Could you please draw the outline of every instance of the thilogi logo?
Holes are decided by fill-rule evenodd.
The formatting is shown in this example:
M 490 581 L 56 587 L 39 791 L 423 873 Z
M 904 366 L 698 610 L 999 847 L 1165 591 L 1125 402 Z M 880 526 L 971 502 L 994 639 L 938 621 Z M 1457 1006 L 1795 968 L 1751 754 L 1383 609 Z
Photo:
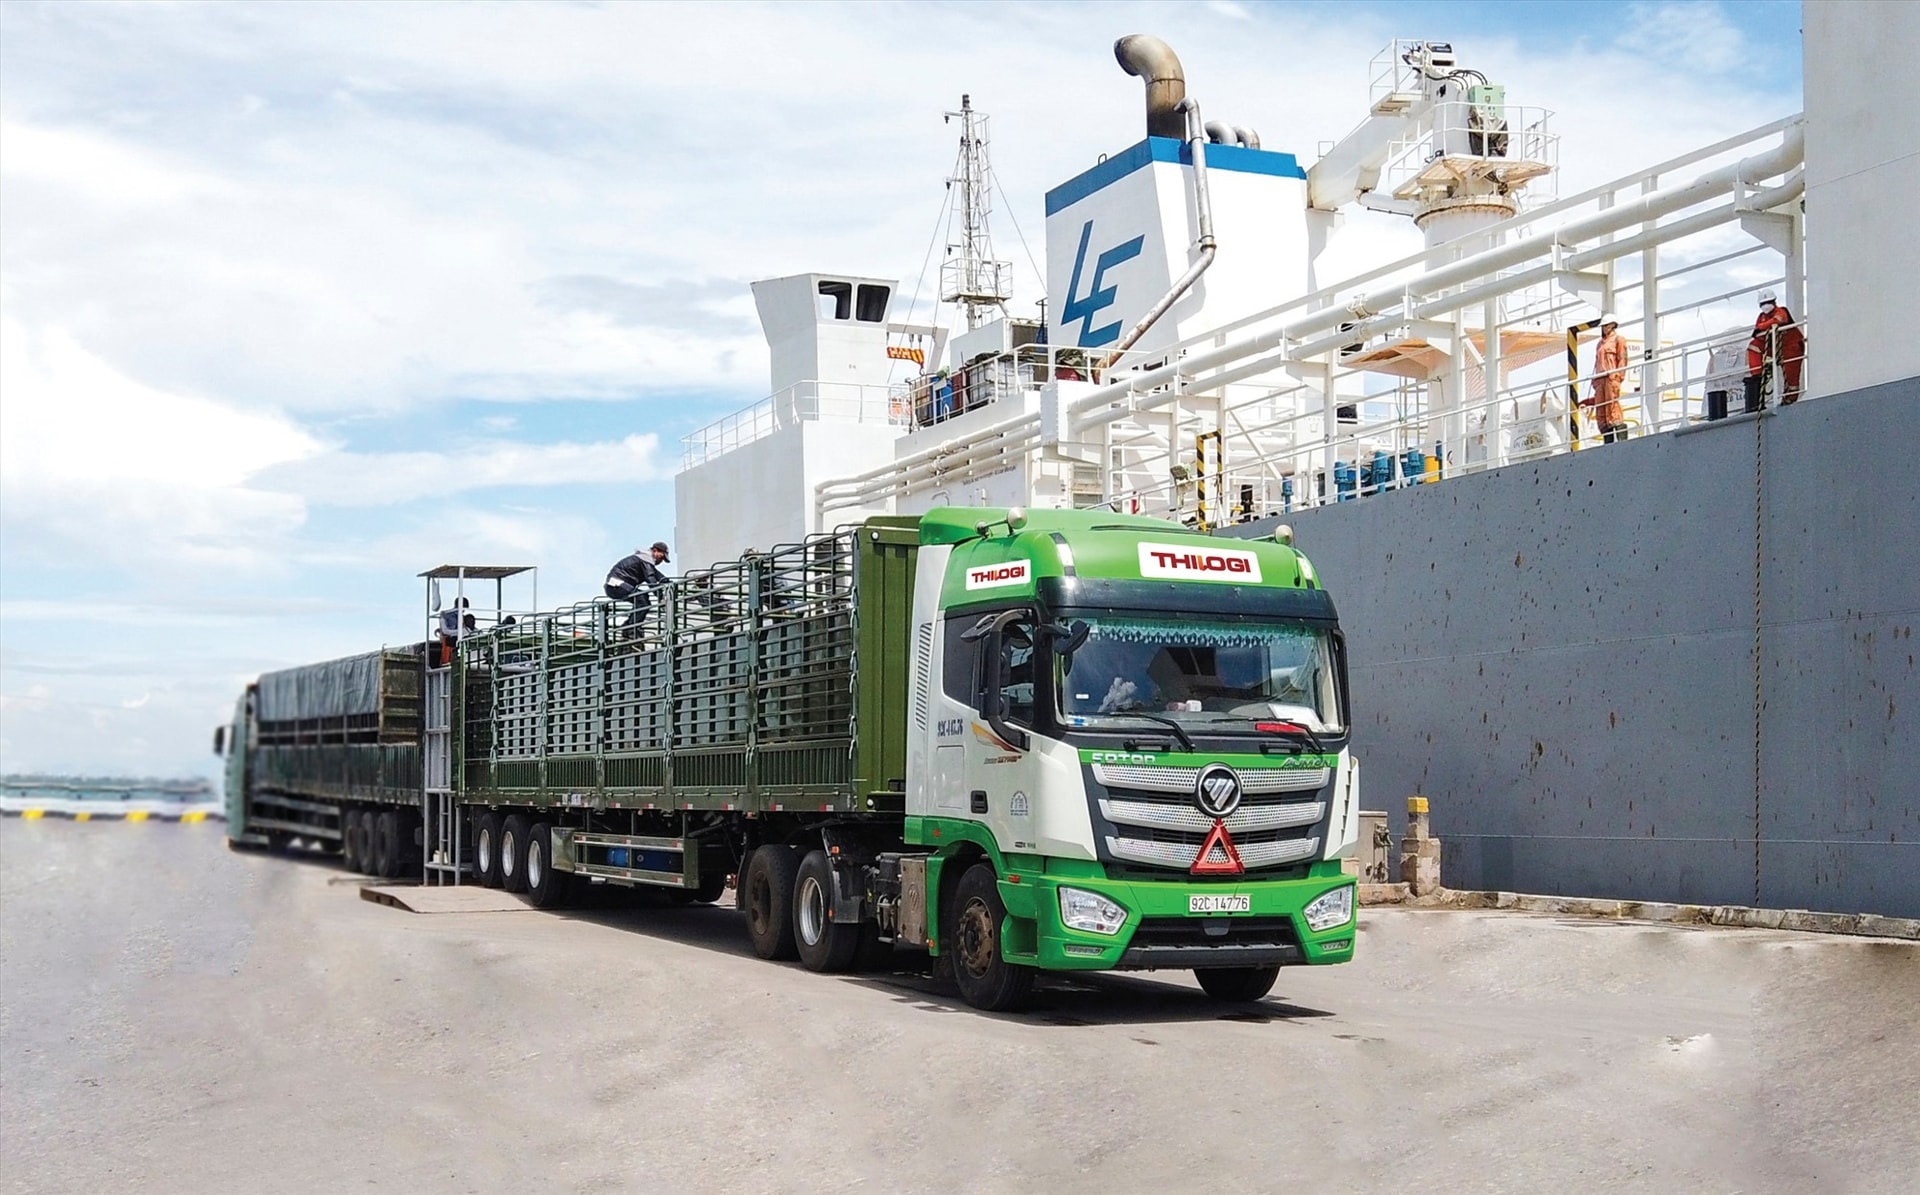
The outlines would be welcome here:
M 1219 581 L 1259 584 L 1262 580 L 1259 559 L 1255 553 L 1230 549 L 1149 543 L 1142 543 L 1138 546 L 1140 574 L 1143 578 L 1156 579 Z
M 968 569 L 965 586 L 967 590 L 975 590 L 1025 584 L 1030 578 L 1030 566 L 1028 561 L 1016 561 L 976 567 Z

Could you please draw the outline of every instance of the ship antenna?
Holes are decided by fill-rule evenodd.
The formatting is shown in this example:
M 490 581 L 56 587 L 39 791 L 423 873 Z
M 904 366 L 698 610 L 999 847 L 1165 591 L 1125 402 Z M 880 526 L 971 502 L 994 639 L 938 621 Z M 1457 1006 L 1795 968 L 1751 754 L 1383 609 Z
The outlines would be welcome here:
M 969 94 L 962 96 L 960 111 L 945 113 L 948 124 L 958 117 L 961 126 L 959 150 L 953 176 L 946 181 L 958 200 L 953 209 L 961 217 L 961 237 L 949 242 L 941 273 L 942 301 L 963 304 L 969 331 L 987 322 L 993 310 L 1003 311 L 1011 295 L 1010 262 L 994 259 L 988 220 L 991 209 L 992 181 L 987 117 L 972 108 Z

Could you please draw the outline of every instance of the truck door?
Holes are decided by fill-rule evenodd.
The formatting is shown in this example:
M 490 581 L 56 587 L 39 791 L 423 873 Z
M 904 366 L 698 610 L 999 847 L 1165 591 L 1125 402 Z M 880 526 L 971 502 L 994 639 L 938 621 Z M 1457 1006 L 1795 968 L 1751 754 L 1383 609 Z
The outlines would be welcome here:
M 1030 832 L 1038 767 L 1035 730 L 1041 723 L 1041 706 L 1047 687 L 1039 672 L 1034 617 L 1025 612 L 998 620 L 998 629 L 974 640 L 974 688 L 966 746 L 965 817 L 989 827 L 1002 850 L 1032 849 L 1035 834 Z

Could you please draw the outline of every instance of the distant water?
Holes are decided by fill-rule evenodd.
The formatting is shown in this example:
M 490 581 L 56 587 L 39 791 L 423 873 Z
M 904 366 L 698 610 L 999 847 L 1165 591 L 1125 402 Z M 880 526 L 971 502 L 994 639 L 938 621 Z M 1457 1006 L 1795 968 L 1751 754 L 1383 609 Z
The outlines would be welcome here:
M 123 817 L 134 813 L 168 820 L 190 814 L 205 817 L 220 817 L 223 811 L 219 798 L 208 781 L 200 778 L 177 779 L 16 775 L 0 777 L 0 813 L 50 816 Z

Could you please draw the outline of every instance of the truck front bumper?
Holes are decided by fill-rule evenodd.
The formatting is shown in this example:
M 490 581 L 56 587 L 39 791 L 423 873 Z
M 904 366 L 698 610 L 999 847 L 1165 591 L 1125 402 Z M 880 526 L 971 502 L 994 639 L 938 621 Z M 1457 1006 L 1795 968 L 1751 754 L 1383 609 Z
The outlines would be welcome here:
M 1000 890 L 1012 916 L 1032 916 L 1032 954 L 1016 960 L 1050 970 L 1142 970 L 1341 963 L 1351 959 L 1356 934 L 1358 906 L 1355 880 L 1340 873 L 1338 863 L 1326 863 L 1303 879 L 1200 883 L 1178 878 L 1148 881 L 1040 874 L 1001 879 Z M 1062 922 L 1059 889 L 1070 888 L 1103 896 L 1126 911 L 1125 924 L 1112 936 L 1068 927 Z M 1348 889 L 1348 918 L 1316 931 L 1310 928 L 1304 912 L 1313 901 L 1343 888 Z M 1196 914 L 1190 911 L 1190 896 L 1246 895 L 1248 911 L 1225 914 Z

